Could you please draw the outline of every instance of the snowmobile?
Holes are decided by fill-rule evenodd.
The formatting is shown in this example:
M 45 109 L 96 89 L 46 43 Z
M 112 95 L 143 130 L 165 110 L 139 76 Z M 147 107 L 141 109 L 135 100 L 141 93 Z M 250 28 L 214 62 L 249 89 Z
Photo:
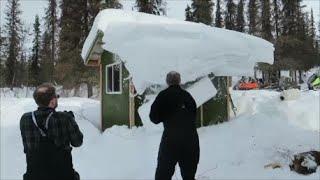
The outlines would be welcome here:
M 249 90 L 258 89 L 259 87 L 258 83 L 256 82 L 242 82 L 244 83 L 240 83 L 239 86 L 239 90 Z
M 243 77 L 235 86 L 233 89 L 242 90 L 248 90 L 259 89 L 259 85 L 258 82 L 254 79 L 250 77 L 249 78 L 245 77 Z
M 320 76 L 316 75 L 318 74 L 314 74 L 309 78 L 308 82 L 308 86 L 309 90 L 319 90 L 320 88 Z

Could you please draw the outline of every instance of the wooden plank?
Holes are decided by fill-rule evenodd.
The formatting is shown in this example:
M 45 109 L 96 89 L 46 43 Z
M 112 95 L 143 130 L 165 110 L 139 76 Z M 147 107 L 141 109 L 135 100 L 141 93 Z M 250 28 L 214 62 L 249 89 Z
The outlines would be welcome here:
M 102 72 L 103 65 L 101 63 L 100 66 L 99 78 L 100 84 L 100 104 L 101 102 L 100 107 L 100 115 L 101 127 L 100 131 L 101 129 L 101 133 L 103 132 L 104 128 L 103 113 L 103 100 L 102 102 L 103 98 L 103 90 L 104 92 L 103 88 L 102 75 L 103 75 Z
M 203 124 L 204 121 L 203 116 L 203 105 L 201 105 L 200 108 L 200 126 L 203 127 L 204 126 L 204 122 Z
M 226 89 L 227 103 L 226 102 L 227 106 L 226 104 L 227 108 L 226 106 L 227 110 L 227 121 L 231 120 L 230 119 L 230 110 L 231 112 L 230 107 L 230 100 L 231 102 L 229 89 L 230 85 L 230 79 L 232 78 L 228 77 L 227 76 L 226 82 L 227 80 L 226 85 Z
M 85 65 L 94 67 L 96 66 L 99 66 L 100 62 L 100 59 L 94 60 L 90 60 L 92 59 L 88 60 L 87 64 Z
M 135 127 L 135 109 L 134 94 L 134 86 L 131 78 L 130 77 L 129 84 L 129 126 L 131 129 L 134 125 Z

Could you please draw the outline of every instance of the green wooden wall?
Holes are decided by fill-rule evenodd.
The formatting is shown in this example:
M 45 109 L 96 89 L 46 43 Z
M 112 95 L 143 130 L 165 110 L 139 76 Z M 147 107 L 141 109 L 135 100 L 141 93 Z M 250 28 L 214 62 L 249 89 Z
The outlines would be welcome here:
M 106 94 L 106 65 L 114 63 L 112 54 L 105 51 L 102 55 L 101 59 L 102 71 L 102 95 L 101 99 L 102 109 L 102 130 L 110 127 L 114 125 L 129 125 L 129 81 L 124 79 L 128 77 L 129 73 L 123 65 L 122 70 L 122 94 Z M 215 77 L 212 81 L 218 91 L 216 96 L 207 102 L 203 106 L 203 125 L 206 126 L 219 123 L 227 120 L 227 94 L 225 86 L 226 77 Z M 142 126 L 141 120 L 137 110 L 141 105 L 143 100 L 142 95 L 135 98 L 135 126 Z M 198 108 L 197 113 L 197 127 L 200 127 L 201 124 L 200 119 L 200 108 Z
M 129 124 L 129 82 L 127 81 L 123 81 L 122 79 L 122 94 L 107 94 L 106 91 L 106 65 L 114 63 L 112 54 L 105 51 L 102 55 L 101 57 L 102 73 L 102 98 L 101 96 L 102 104 L 102 125 L 103 129 L 109 128 L 110 127 L 114 125 L 120 125 Z M 128 76 L 128 72 L 122 66 L 122 77 L 126 77 Z
M 227 106 L 227 92 L 225 87 L 226 77 L 215 77 L 212 81 L 215 86 L 217 90 L 217 95 L 205 103 L 203 105 L 203 126 L 209 126 L 207 125 L 217 124 L 226 121 L 228 117 Z M 197 119 L 196 123 L 197 127 L 201 127 L 201 119 L 200 108 L 198 108 L 197 111 Z
M 129 126 L 129 81 L 124 79 L 128 77 L 129 73 L 122 64 L 122 94 L 106 94 L 106 65 L 114 63 L 113 54 L 106 51 L 101 55 L 102 75 L 102 83 L 101 87 L 102 93 L 101 101 L 102 109 L 102 130 L 113 126 L 114 125 L 125 125 Z M 141 126 L 142 123 L 137 111 L 138 107 L 138 104 L 141 104 L 141 100 L 139 98 L 135 98 L 135 122 L 136 126 Z

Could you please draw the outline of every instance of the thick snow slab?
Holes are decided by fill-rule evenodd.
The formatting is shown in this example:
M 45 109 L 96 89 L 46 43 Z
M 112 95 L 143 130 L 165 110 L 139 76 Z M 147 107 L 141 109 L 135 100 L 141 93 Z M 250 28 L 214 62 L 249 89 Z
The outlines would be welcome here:
M 192 96 L 195 100 L 198 108 L 200 106 L 216 95 L 217 91 L 210 79 L 207 77 L 205 77 L 194 84 L 188 88 L 187 89 L 187 90 Z
M 186 89 L 192 96 L 196 102 L 198 108 L 200 106 L 216 95 L 217 91 L 216 89 L 209 78 L 210 77 L 204 77 Z M 141 118 L 144 127 L 150 128 L 154 128 L 156 125 L 152 123 L 149 117 L 149 113 L 151 109 L 151 106 L 154 101 L 156 97 L 156 95 L 150 95 L 146 97 L 147 101 L 147 102 L 142 105 L 138 110 L 139 115 Z
M 86 58 L 98 32 L 103 32 L 103 43 L 102 48 L 120 56 L 131 74 L 138 93 L 142 93 L 146 88 L 153 84 L 164 84 L 165 75 L 170 71 L 175 70 L 181 73 L 183 82 L 188 82 L 213 72 L 216 76 L 230 76 L 253 75 L 253 68 L 256 62 L 260 62 L 273 63 L 273 54 L 274 48 L 272 44 L 262 39 L 242 33 L 208 26 L 201 24 L 171 19 L 165 17 L 136 12 L 111 9 L 107 9 L 102 11 L 98 14 L 88 37 L 85 42 L 82 52 L 83 59 Z

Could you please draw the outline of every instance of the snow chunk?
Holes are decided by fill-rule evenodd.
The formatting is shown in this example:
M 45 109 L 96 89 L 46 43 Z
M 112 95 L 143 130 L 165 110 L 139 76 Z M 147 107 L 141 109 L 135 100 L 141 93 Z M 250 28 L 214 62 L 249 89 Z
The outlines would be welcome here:
M 107 9 L 102 11 L 98 14 L 88 37 L 85 42 L 82 52 L 82 58 L 86 61 L 91 47 L 96 39 L 98 32 L 103 32 L 102 42 L 103 42 L 102 48 L 110 52 L 117 54 L 125 62 L 125 66 L 133 77 L 133 82 L 139 94 L 143 93 L 146 88 L 154 84 L 165 84 L 164 78 L 168 72 L 174 70 L 180 72 L 182 79 L 182 83 L 189 82 L 206 75 L 213 73 L 218 76 L 252 76 L 254 67 L 257 62 L 273 63 L 273 54 L 274 48 L 272 44 L 260 38 L 242 33 L 208 26 L 202 24 L 172 19 L 165 17 L 130 11 Z
M 216 95 L 217 91 L 213 84 L 209 78 L 210 77 L 205 77 L 194 84 L 188 88 L 187 89 L 187 90 L 192 96 L 195 100 L 198 108 L 200 106 Z
M 300 97 L 300 93 L 301 93 L 299 89 L 287 89 L 289 90 L 285 90 L 280 93 L 280 97 L 283 97 L 285 101 L 286 100 L 295 100 L 299 98 Z
M 317 167 L 317 162 L 316 164 L 315 159 L 312 155 L 308 154 L 304 157 L 304 160 L 301 164 L 302 166 L 307 168 L 310 169 L 316 169 Z

